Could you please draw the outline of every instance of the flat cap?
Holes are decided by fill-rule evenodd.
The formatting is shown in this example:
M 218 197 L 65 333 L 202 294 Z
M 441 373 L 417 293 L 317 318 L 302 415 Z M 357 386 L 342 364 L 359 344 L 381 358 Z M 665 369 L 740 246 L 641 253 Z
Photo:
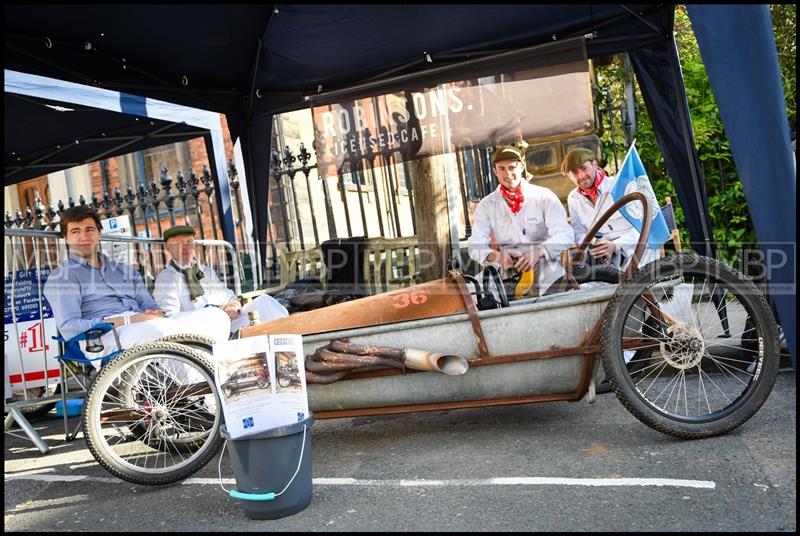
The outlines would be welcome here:
M 162 237 L 164 241 L 174 236 L 188 234 L 195 235 L 195 230 L 192 226 L 186 225 L 177 225 L 170 228 L 163 232 Z
M 522 152 L 518 149 L 512 146 L 501 146 L 496 148 L 493 154 L 492 159 L 493 164 L 503 160 L 516 160 L 524 162 L 524 158 Z
M 561 172 L 564 176 L 571 170 L 575 169 L 588 160 L 596 160 L 596 157 L 593 151 L 585 148 L 577 148 L 571 150 L 566 154 L 561 166 Z

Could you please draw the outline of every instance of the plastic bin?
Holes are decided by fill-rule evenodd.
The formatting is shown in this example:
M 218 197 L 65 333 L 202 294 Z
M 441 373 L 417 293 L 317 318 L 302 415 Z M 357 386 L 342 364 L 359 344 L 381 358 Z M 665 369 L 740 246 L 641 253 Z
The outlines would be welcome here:
M 236 482 L 236 489 L 230 495 L 240 500 L 247 516 L 252 519 L 274 519 L 294 514 L 309 506 L 312 496 L 312 469 L 311 428 L 314 416 L 309 415 L 305 420 L 236 439 L 231 439 L 224 424 L 221 429 L 221 436 L 228 440 L 227 445 Z M 281 492 L 291 480 L 289 487 L 281 494 L 269 500 L 269 495 Z M 306 429 L 304 440 L 304 425 Z

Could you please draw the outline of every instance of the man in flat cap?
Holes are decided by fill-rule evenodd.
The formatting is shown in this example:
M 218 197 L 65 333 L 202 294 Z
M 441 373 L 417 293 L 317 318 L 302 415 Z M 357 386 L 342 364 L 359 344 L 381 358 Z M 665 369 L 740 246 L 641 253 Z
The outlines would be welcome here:
M 609 193 L 614 182 L 614 177 L 608 175 L 599 167 L 593 151 L 585 148 L 577 148 L 569 151 L 562 162 L 561 172 L 569 177 L 576 186 L 568 195 L 567 200 L 576 242 L 580 243 L 597 219 L 613 205 L 614 200 Z M 639 239 L 639 232 L 618 211 L 598 230 L 602 237 L 597 237 L 589 250 L 589 254 L 596 264 L 610 264 L 621 269 L 626 268 Z M 660 257 L 659 252 L 646 247 L 638 266 L 642 266 Z
M 166 230 L 162 236 L 171 259 L 168 264 L 157 277 L 153 294 L 156 301 L 170 318 L 179 318 L 187 312 L 203 309 L 208 305 L 216 306 L 226 313 L 230 320 L 230 333 L 235 332 L 249 323 L 248 312 L 252 310 L 258 311 L 261 322 L 288 315 L 287 311 L 277 300 L 266 294 L 243 306 L 233 291 L 227 288 L 211 267 L 199 264 L 195 257 L 195 229 L 187 225 L 178 225 Z
M 44 295 L 51 307 L 59 332 L 67 340 L 92 328 L 100 322 L 114 324 L 122 348 L 128 348 L 137 343 L 151 341 L 163 336 L 180 333 L 196 333 L 210 336 L 218 341 L 228 339 L 227 316 L 218 311 L 204 311 L 180 320 L 167 318 L 148 292 L 140 275 L 134 268 L 110 259 L 100 251 L 101 223 L 98 213 L 89 206 L 80 205 L 64 210 L 60 215 L 60 231 L 68 247 L 68 257 L 49 276 L 44 287 Z M 99 339 L 105 351 L 95 357 L 101 357 L 117 349 L 114 333 L 108 332 Z M 80 341 L 80 346 L 85 349 L 86 341 Z
M 471 236 L 468 242 L 468 251 L 471 258 L 483 266 L 490 264 L 498 265 L 503 269 L 515 268 L 521 273 L 533 267 L 536 279 L 535 287 L 542 295 L 564 276 L 564 269 L 560 262 L 560 254 L 574 242 L 574 237 L 563 206 L 556 195 L 549 189 L 527 182 L 524 157 L 519 149 L 509 146 L 500 146 L 494 151 L 492 159 L 494 171 L 499 181 L 499 187 L 481 200 L 475 210 Z

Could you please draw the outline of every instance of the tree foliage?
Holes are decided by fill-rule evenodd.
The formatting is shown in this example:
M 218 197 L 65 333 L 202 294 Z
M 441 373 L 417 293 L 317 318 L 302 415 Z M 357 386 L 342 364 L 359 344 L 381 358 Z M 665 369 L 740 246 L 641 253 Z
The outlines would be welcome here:
M 733 263 L 744 244 L 752 244 L 757 241 L 742 187 L 714 97 L 689 19 L 683 6 L 677 6 L 675 14 L 674 32 L 682 69 L 695 142 L 704 175 L 709 204 L 708 211 L 712 226 L 712 239 L 716 244 L 719 258 Z M 647 170 L 657 196 L 662 203 L 667 195 L 672 197 L 676 212 L 676 221 L 681 232 L 681 240 L 685 245 L 690 242 L 683 212 L 680 207 L 672 181 L 669 177 L 638 87 L 635 93 L 636 127 L 635 135 L 637 148 Z M 784 88 L 788 117 L 793 139 L 796 126 L 796 5 L 770 5 L 773 29 Z M 608 92 L 611 111 L 604 114 L 604 126 L 602 136 L 605 158 L 613 164 L 612 144 L 625 147 L 620 114 L 614 107 L 624 108 L 624 78 L 631 75 L 624 70 L 622 57 L 618 56 L 596 69 L 600 91 Z M 611 120 L 615 122 L 614 128 L 609 128 Z M 694 237 L 697 242 L 702 237 Z

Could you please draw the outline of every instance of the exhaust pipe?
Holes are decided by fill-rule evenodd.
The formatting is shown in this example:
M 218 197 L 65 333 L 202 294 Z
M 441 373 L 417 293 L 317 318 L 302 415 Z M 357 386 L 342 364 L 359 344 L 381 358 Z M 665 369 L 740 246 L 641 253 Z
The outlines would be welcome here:
M 458 355 L 437 353 L 414 349 L 407 348 L 403 350 L 403 359 L 405 366 L 417 370 L 442 372 L 447 375 L 462 375 L 468 370 L 469 366 L 466 359 Z

